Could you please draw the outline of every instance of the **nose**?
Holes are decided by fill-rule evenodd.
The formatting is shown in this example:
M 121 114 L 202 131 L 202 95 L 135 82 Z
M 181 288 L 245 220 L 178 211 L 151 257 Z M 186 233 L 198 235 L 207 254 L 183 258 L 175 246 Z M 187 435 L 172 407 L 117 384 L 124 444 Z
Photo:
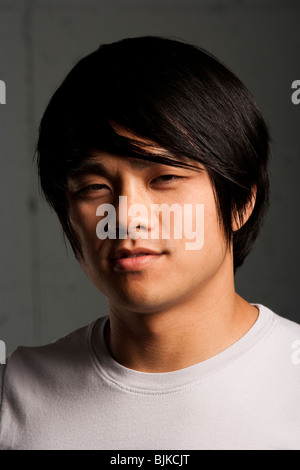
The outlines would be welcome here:
M 118 234 L 118 238 L 127 238 L 128 236 L 133 239 L 142 238 L 148 238 L 151 228 L 150 211 L 151 199 L 147 193 L 146 188 L 138 181 L 133 177 L 132 177 L 123 182 L 119 196 L 116 211 L 116 225 Z

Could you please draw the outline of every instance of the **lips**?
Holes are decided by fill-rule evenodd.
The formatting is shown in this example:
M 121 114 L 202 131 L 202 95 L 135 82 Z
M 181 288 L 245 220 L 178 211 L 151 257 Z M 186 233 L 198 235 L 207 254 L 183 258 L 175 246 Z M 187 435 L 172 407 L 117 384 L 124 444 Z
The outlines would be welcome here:
M 162 253 L 157 251 L 147 249 L 147 248 L 140 247 L 132 250 L 126 249 L 121 249 L 116 251 L 111 257 L 113 260 L 123 258 L 127 258 L 138 257 L 144 255 L 158 255 Z
M 143 247 L 131 250 L 127 249 L 122 249 L 117 251 L 112 255 L 111 260 L 114 269 L 120 271 L 135 271 L 140 270 L 159 260 L 165 253 L 151 250 Z

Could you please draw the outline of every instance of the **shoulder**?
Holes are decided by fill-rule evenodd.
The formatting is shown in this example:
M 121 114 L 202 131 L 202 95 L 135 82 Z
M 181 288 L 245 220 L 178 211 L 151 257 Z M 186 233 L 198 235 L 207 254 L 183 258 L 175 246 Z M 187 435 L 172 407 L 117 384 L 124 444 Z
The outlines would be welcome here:
M 69 407 L 71 402 L 81 398 L 86 391 L 89 378 L 93 377 L 94 367 L 91 351 L 91 336 L 95 322 L 93 322 L 68 334 L 52 343 L 43 346 L 33 347 L 19 347 L 7 357 L 5 366 L 2 371 L 2 382 L 0 410 L 0 449 L 21 448 L 29 448 L 32 442 L 39 442 L 38 429 L 43 429 L 47 436 L 47 431 L 44 425 L 46 419 L 49 426 L 49 432 L 54 423 L 63 421 L 63 411 Z
M 277 321 L 279 328 L 281 328 L 288 335 L 292 337 L 299 337 L 300 339 L 300 324 L 296 322 L 290 320 L 278 314 L 275 314 L 275 318 Z
M 41 346 L 30 347 L 26 346 L 20 346 L 7 358 L 7 368 L 9 369 L 13 367 L 17 370 L 21 368 L 28 367 L 33 371 L 37 368 L 50 368 L 54 366 L 66 366 L 70 363 L 74 363 L 75 360 L 79 366 L 90 346 L 90 336 L 95 322 L 93 322 L 88 325 L 77 329 L 58 339 L 51 343 Z
M 275 315 L 275 319 L 277 323 L 278 339 L 281 344 L 285 345 L 290 350 L 291 356 L 291 360 L 292 364 L 300 366 L 300 324 L 297 323 L 279 315 Z M 300 380 L 300 368 L 297 372 Z
M 95 321 L 70 333 L 56 340 L 52 343 L 46 345 L 33 347 L 23 346 L 19 347 L 7 357 L 5 365 L 1 365 L 0 374 L 0 406 L 4 397 L 13 397 L 24 395 L 42 388 L 50 388 L 55 389 L 57 383 L 62 383 L 60 379 L 69 375 L 70 380 L 77 370 L 77 373 L 85 370 L 90 357 L 90 337 Z
M 272 369 L 275 370 L 275 365 L 279 367 L 282 366 L 281 370 L 283 374 L 292 372 L 298 381 L 300 378 L 300 324 L 297 323 L 288 319 L 282 315 L 277 314 L 265 306 L 259 305 L 260 313 L 266 317 L 267 315 L 270 320 L 270 327 L 265 338 L 263 345 L 266 354 L 273 365 Z M 299 364 L 299 367 L 293 367 Z
M 275 330 L 277 333 L 281 335 L 282 339 L 288 340 L 291 341 L 296 340 L 300 340 L 300 324 L 294 321 L 288 319 L 283 315 L 274 313 L 274 319 L 276 327 Z
M 278 332 L 284 336 L 289 338 L 298 337 L 300 336 L 300 324 L 285 317 L 284 314 L 280 314 L 276 313 L 272 310 L 264 305 L 258 304 L 252 304 L 257 306 L 260 312 L 260 316 L 264 317 L 266 319 L 270 320 L 271 324 L 272 322 L 274 331 Z

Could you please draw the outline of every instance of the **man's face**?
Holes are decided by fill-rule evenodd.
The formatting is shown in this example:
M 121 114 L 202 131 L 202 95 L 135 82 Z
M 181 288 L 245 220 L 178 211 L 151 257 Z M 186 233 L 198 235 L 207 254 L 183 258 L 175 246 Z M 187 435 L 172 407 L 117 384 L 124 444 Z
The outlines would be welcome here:
M 192 301 L 193 297 L 206 290 L 226 265 L 228 267 L 232 261 L 226 246 L 224 236 L 220 228 L 212 184 L 206 170 L 199 165 L 199 170 L 185 169 L 142 160 L 114 155 L 103 152 L 94 152 L 93 157 L 83 164 L 83 170 L 75 177 L 69 178 L 67 196 L 70 220 L 80 242 L 84 259 L 80 263 L 88 277 L 107 298 L 111 308 L 144 313 L 153 313 Z M 172 216 L 169 234 L 163 236 L 162 228 L 165 224 L 162 214 L 151 217 L 151 209 L 163 204 L 170 208 L 174 204 L 184 212 L 185 208 L 189 207 L 186 220 L 182 215 L 182 237 L 176 236 Z M 103 204 L 109 204 L 115 211 L 117 231 L 117 238 L 100 239 L 95 231 L 105 216 L 96 210 Z M 194 231 L 197 226 L 199 231 L 199 211 L 197 216 L 196 205 L 204 207 L 204 220 L 200 218 L 201 230 L 204 242 L 201 248 L 194 245 L 196 249 L 186 249 L 193 240 L 186 238 L 185 223 Z M 134 204 L 139 204 L 146 210 L 142 213 L 135 213 L 130 209 Z M 126 204 L 118 205 L 123 196 L 127 197 Z M 159 238 L 152 236 L 159 225 Z M 136 228 L 133 235 L 129 229 Z M 138 232 L 142 238 L 136 238 Z

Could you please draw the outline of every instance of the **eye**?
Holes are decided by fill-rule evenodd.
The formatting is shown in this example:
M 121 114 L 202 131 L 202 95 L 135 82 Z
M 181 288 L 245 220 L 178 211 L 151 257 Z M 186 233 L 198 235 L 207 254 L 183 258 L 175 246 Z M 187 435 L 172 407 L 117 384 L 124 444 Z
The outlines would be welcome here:
M 96 195 L 94 196 L 107 194 L 110 190 L 110 189 L 107 185 L 103 184 L 91 184 L 89 185 L 84 187 L 78 190 L 77 193 L 79 196 L 86 197 Z
M 181 176 L 169 174 L 165 174 L 157 177 L 152 181 L 152 184 L 169 184 L 176 181 L 180 180 L 184 177 Z

